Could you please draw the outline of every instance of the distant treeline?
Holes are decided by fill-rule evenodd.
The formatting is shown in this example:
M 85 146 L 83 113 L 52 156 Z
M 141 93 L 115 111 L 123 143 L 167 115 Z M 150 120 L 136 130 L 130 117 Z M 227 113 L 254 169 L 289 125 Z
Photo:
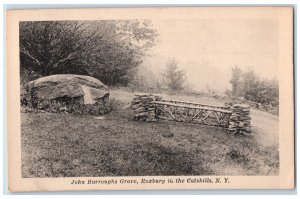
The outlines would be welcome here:
M 230 80 L 232 87 L 231 91 L 227 91 L 227 95 L 234 97 L 242 97 L 247 100 L 265 105 L 270 105 L 274 107 L 279 106 L 279 86 L 277 78 L 269 79 L 263 79 L 256 73 L 252 70 L 248 69 L 249 70 L 243 71 L 240 67 L 236 66 L 232 70 L 232 76 Z

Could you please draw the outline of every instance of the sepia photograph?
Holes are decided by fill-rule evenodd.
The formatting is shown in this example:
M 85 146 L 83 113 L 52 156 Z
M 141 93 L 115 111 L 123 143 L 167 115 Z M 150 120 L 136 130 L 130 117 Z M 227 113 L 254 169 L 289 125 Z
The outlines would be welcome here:
M 155 186 L 174 183 L 164 177 L 172 176 L 176 187 L 181 186 L 177 177 L 183 177 L 183 183 L 200 186 L 204 184 L 218 184 L 217 176 L 223 176 L 220 181 L 223 185 L 234 181 L 235 177 L 280 177 L 284 168 L 291 172 L 287 182 L 293 182 L 293 151 L 281 144 L 293 146 L 293 83 L 285 80 L 293 77 L 292 20 L 293 9 L 288 7 L 276 8 L 201 8 L 145 9 L 146 17 L 142 15 L 143 9 L 135 15 L 131 9 L 132 17 L 102 17 L 87 18 L 49 17 L 55 10 L 49 11 L 48 18 L 28 18 L 16 20 L 15 56 L 19 64 L 13 66 L 19 76 L 16 82 L 19 96 L 14 97 L 18 104 L 14 108 L 19 110 L 19 144 L 20 180 L 68 179 L 68 185 L 93 184 L 104 186 L 112 184 L 134 184 L 141 187 L 151 185 Z M 289 127 L 284 129 L 288 142 L 282 142 L 280 130 L 285 125 Z M 284 24 L 291 29 L 284 29 L 279 17 L 286 16 Z M 282 63 L 282 56 L 287 56 L 287 63 Z M 283 53 L 283 45 L 288 45 L 286 49 L 291 49 Z M 291 158 L 282 165 L 283 158 Z M 281 182 L 272 181 L 275 187 Z M 22 13 L 30 16 L 30 11 Z M 161 17 L 151 17 L 156 13 Z M 116 14 L 119 9 L 110 12 Z M 285 88 L 287 94 L 280 90 Z

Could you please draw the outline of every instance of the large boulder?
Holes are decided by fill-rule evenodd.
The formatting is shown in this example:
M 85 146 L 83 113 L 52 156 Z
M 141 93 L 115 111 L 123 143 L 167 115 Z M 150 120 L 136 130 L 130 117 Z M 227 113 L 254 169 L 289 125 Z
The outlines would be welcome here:
M 28 91 L 34 91 L 35 96 L 39 99 L 44 99 L 49 100 L 66 98 L 69 99 L 73 98 L 74 99 L 78 99 L 80 103 L 88 104 L 92 104 L 100 100 L 106 101 L 109 96 L 108 87 L 101 82 L 97 79 L 89 76 L 68 74 L 62 74 L 58 75 L 53 75 L 39 78 L 35 80 L 28 83 Z

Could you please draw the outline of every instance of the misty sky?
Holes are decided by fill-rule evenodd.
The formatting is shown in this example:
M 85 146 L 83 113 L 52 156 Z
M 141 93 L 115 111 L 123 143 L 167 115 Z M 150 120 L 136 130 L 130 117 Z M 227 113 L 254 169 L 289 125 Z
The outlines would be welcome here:
M 265 19 L 255 20 L 257 19 L 202 19 L 184 20 L 180 19 L 178 20 L 159 20 L 153 21 L 154 27 L 158 30 L 159 36 L 159 40 L 157 44 L 151 51 L 153 56 L 146 59 L 143 65 L 149 68 L 156 74 L 162 71 L 165 66 L 166 61 L 172 58 L 177 59 L 181 68 L 187 71 L 188 82 L 194 89 L 198 90 L 205 89 L 207 85 L 221 92 L 230 86 L 228 82 L 231 74 L 231 69 L 235 64 L 245 69 L 252 68 L 264 78 L 270 78 L 277 77 L 278 73 L 277 55 L 278 45 L 277 24 L 275 20 Z

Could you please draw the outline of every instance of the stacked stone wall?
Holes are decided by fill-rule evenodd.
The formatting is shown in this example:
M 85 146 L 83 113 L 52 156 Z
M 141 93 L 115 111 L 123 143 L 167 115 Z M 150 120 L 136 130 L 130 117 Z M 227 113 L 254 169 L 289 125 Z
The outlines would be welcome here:
M 134 114 L 134 119 L 136 120 L 140 120 L 145 121 L 152 122 L 156 121 L 155 112 L 155 101 L 158 101 L 162 99 L 160 96 L 151 94 L 136 94 L 132 102 L 132 107 Z
M 229 123 L 228 130 L 239 133 L 251 133 L 251 122 L 250 111 L 250 107 L 249 105 L 241 104 L 235 104 L 230 107 L 231 115 L 229 119 Z
M 132 102 L 132 107 L 134 115 L 134 119 L 137 120 L 152 122 L 155 122 L 157 119 L 155 103 L 157 101 L 161 101 L 161 103 L 164 103 L 161 96 L 150 94 L 136 94 Z M 227 110 L 230 110 L 230 116 L 228 122 L 228 130 L 237 133 L 251 133 L 251 126 L 250 107 L 249 105 L 241 104 L 234 104 L 230 106 L 227 103 Z M 204 107 L 199 106 L 199 110 L 200 109 Z M 174 106 L 176 103 L 176 101 L 174 101 Z M 170 105 L 170 102 L 168 102 L 168 105 Z

